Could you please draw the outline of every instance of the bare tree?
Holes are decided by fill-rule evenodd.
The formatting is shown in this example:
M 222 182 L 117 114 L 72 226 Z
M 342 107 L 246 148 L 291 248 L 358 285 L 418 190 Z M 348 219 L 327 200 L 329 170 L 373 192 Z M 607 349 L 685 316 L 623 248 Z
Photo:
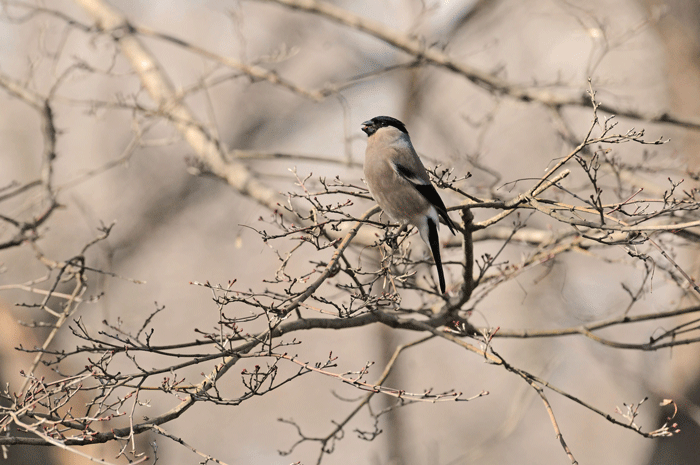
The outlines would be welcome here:
M 0 290 L 24 328 L 5 332 L 15 350 L 6 350 L 0 422 L 5 455 L 50 445 L 93 463 L 176 463 L 182 446 L 207 463 L 323 463 L 359 461 L 358 443 L 382 463 L 435 463 L 508 462 L 521 455 L 520 440 L 537 461 L 638 463 L 642 453 L 605 448 L 620 441 L 663 440 L 682 432 L 675 419 L 679 409 L 697 410 L 665 370 L 697 351 L 700 288 L 693 277 L 698 232 L 698 173 L 690 169 L 674 136 L 697 133 L 700 121 L 665 110 L 660 94 L 644 100 L 619 96 L 644 66 L 623 77 L 625 62 L 635 62 L 662 12 L 634 10 L 623 1 L 605 11 L 570 2 L 554 2 L 557 18 L 591 47 L 575 75 L 519 77 L 498 39 L 518 41 L 518 32 L 501 37 L 495 24 L 519 13 L 520 3 L 471 1 L 455 6 L 409 2 L 395 18 L 408 26 L 395 29 L 392 20 L 376 20 L 386 6 L 368 5 L 365 12 L 314 0 L 273 0 L 236 4 L 226 12 L 206 12 L 226 24 L 235 45 L 186 39 L 175 22 L 152 26 L 99 0 L 78 0 L 58 6 L 3 1 L 3 31 L 29 40 L 27 46 L 14 45 L 18 60 L 0 72 L 6 134 L 0 190 Z M 399 231 L 380 212 L 361 179 L 359 123 L 380 110 L 393 109 L 408 125 L 460 232 L 444 241 L 448 293 L 439 292 L 431 259 L 413 230 Z M 375 95 L 401 88 L 401 109 Z M 426 458 L 414 456 L 418 442 L 439 441 Z M 546 2 L 532 2 L 532 19 L 547 9 Z M 547 442 L 535 442 L 533 434 L 548 425 Z M 29 130 L 16 122 L 39 122 Z

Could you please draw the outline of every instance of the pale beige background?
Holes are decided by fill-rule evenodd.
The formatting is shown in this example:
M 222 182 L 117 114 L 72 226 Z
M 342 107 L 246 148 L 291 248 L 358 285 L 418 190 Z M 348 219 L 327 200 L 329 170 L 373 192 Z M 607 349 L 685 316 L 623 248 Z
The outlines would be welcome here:
M 139 286 L 118 279 L 95 280 L 93 293 L 106 292 L 100 303 L 81 309 L 81 317 L 89 324 L 120 318 L 126 328 L 138 328 L 156 301 L 168 307 L 157 319 L 159 343 L 192 339 L 194 327 L 212 328 L 218 315 L 207 291 L 187 284 L 191 281 L 225 282 L 236 277 L 241 288 L 256 287 L 278 267 L 277 259 L 250 229 L 267 210 L 218 181 L 188 174 L 185 160 L 190 150 L 163 121 L 148 136 L 175 142 L 137 150 L 128 163 L 63 192 L 59 200 L 67 206 L 53 216 L 42 249 L 57 258 L 70 258 L 94 233 L 100 221 L 117 223 L 109 240 L 88 254 L 93 264 L 148 283 Z M 423 35 L 431 42 L 447 42 L 450 55 L 516 83 L 560 84 L 556 87 L 580 93 L 590 75 L 603 102 L 654 114 L 672 110 L 691 116 L 698 111 L 698 9 L 694 2 L 672 2 L 664 11 L 661 2 L 628 0 L 572 2 L 549 0 L 456 1 L 426 2 L 431 12 L 423 13 L 421 1 L 337 1 L 337 5 L 404 31 Z M 479 154 L 481 161 L 502 174 L 502 182 L 540 176 L 550 161 L 566 153 L 548 109 L 503 98 L 494 100 L 487 92 L 444 70 L 426 69 L 390 73 L 343 91 L 349 114 L 334 97 L 316 104 L 262 82 L 253 84 L 245 77 L 211 88 L 209 102 L 199 94 L 186 100 L 201 119 L 213 123 L 229 147 L 346 157 L 344 124 L 351 130 L 350 156 L 361 162 L 365 144 L 360 122 L 383 113 L 406 122 L 415 145 L 426 160 L 472 171 L 471 188 L 481 189 L 493 179 L 469 165 L 464 154 Z M 324 464 L 368 463 L 377 464 L 539 464 L 568 463 L 538 398 L 522 381 L 444 342 L 433 341 L 407 354 L 388 384 L 409 390 L 457 388 L 468 396 L 487 389 L 491 395 L 468 404 L 414 405 L 380 420 L 384 434 L 372 442 L 358 440 L 352 429 L 373 427 L 367 415 L 359 415 Z M 554 394 L 549 396 L 568 444 L 581 464 L 690 464 L 680 450 L 695 447 L 698 427 L 690 417 L 697 409 L 697 347 L 650 353 L 617 351 L 574 337 L 539 341 L 498 340 L 498 351 L 513 363 L 541 376 L 611 413 L 615 407 L 651 396 L 640 422 L 648 431 L 661 425 L 658 400 L 672 396 L 686 407 L 682 435 L 671 440 L 649 440 L 620 428 Z M 304 87 L 315 88 L 408 59 L 405 55 L 382 42 L 314 16 L 256 2 L 190 1 L 111 1 L 133 21 L 244 61 L 287 50 L 291 57 L 270 67 Z M 276 420 L 293 417 L 310 437 L 324 435 L 354 407 L 335 398 L 360 394 L 330 379 L 309 375 L 278 392 L 232 408 L 198 405 L 165 429 L 229 464 L 315 464 L 316 444 L 305 444 L 285 458 L 276 453 L 297 441 L 295 429 Z M 543 271 L 524 275 L 488 299 L 473 318 L 506 328 L 568 326 L 616 314 L 627 300 L 618 282 L 635 282 L 641 272 L 578 256 L 566 256 L 535 286 Z M 39 57 L 38 48 L 56 43 L 63 30 L 47 17 L 20 26 L 0 21 L 0 70 L 18 80 L 28 78 L 42 93 L 76 57 L 107 69 L 113 46 L 103 35 L 90 42 L 80 33 L 69 33 L 57 65 Z M 96 110 L 96 116 L 66 104 L 55 109 L 60 130 L 56 176 L 58 184 L 120 155 L 131 138 L 130 111 Z M 40 168 L 41 142 L 38 115 L 0 90 L 0 185 L 33 179 Z M 396 344 L 417 337 L 379 328 L 301 334 L 300 356 L 319 361 L 331 350 L 340 357 L 338 371 L 355 370 L 371 359 L 381 365 Z M 115 77 L 78 73 L 61 87 L 61 97 L 105 100 L 139 91 L 139 83 L 123 59 L 116 58 Z M 192 85 L 212 68 L 204 59 L 153 39 L 143 39 L 178 88 Z M 281 192 L 295 189 L 287 167 L 360 183 L 361 169 L 301 162 L 260 161 L 250 164 Z M 698 135 L 667 126 L 621 119 L 621 127 L 646 127 L 648 134 L 672 137 L 672 144 L 655 149 L 672 163 L 685 159 L 695 164 Z M 0 284 L 25 281 L 43 273 L 28 247 L 2 252 Z M 32 317 L 12 304 L 27 299 L 21 292 L 3 292 L 3 330 L 30 346 L 36 335 L 12 322 Z M 157 440 L 159 463 L 198 463 L 199 457 L 161 437 L 142 437 L 141 447 L 151 453 L 148 441 Z M 675 288 L 659 279 L 636 311 L 668 310 Z M 3 379 L 17 384 L 23 357 L 11 351 L 12 343 L 2 347 Z M 564 113 L 580 136 L 587 128 L 592 115 L 588 109 L 572 108 Z M 52 6 L 88 23 L 90 18 L 71 2 L 50 2 Z M 174 399 L 153 396 L 153 415 L 173 406 Z M 29 463 L 29 448 L 11 448 L 14 463 Z M 629 336 L 644 340 L 657 323 L 637 326 Z M 619 146 L 620 156 L 641 157 L 642 147 Z M 478 244 L 476 254 L 497 250 L 498 243 Z M 75 456 L 57 454 L 51 460 L 82 464 Z M 494 118 L 488 126 L 474 127 L 466 122 Z M 662 12 L 660 21 L 639 26 Z M 196 380 L 202 367 L 186 373 Z M 659 442 L 667 446 L 652 459 Z M 508 253 L 517 258 L 520 250 L 515 245 Z M 67 332 L 59 343 L 71 345 Z M 684 264 L 693 263 L 690 250 Z

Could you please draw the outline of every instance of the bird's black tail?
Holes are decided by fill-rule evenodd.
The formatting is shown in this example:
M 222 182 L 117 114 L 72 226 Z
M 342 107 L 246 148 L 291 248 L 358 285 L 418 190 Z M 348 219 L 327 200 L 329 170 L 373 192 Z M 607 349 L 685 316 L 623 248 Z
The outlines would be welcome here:
M 428 218 L 428 234 L 429 244 L 436 266 L 439 279 L 439 283 L 441 291 L 444 295 L 446 287 L 444 275 L 441 262 L 439 238 L 437 224 L 430 218 Z

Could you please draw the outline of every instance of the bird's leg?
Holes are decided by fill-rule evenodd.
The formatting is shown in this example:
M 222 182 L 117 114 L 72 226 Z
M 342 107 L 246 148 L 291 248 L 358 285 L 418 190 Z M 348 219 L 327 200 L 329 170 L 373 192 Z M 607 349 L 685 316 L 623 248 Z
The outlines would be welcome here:
M 398 247 L 398 239 L 403 232 L 407 229 L 408 225 L 404 224 L 398 229 L 396 233 L 391 234 L 389 228 L 386 229 L 384 239 L 385 243 L 389 246 L 395 251 Z

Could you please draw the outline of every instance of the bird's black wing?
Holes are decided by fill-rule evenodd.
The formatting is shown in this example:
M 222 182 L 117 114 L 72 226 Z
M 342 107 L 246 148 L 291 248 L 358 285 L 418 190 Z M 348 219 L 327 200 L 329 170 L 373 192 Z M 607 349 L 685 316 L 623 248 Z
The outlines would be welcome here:
M 398 163 L 394 163 L 395 171 L 405 179 L 410 182 L 427 201 L 436 208 L 437 212 L 443 219 L 452 233 L 455 234 L 454 228 L 454 224 L 451 219 L 450 219 L 445 205 L 432 183 L 426 181 L 417 176 L 417 174 L 408 168 Z

